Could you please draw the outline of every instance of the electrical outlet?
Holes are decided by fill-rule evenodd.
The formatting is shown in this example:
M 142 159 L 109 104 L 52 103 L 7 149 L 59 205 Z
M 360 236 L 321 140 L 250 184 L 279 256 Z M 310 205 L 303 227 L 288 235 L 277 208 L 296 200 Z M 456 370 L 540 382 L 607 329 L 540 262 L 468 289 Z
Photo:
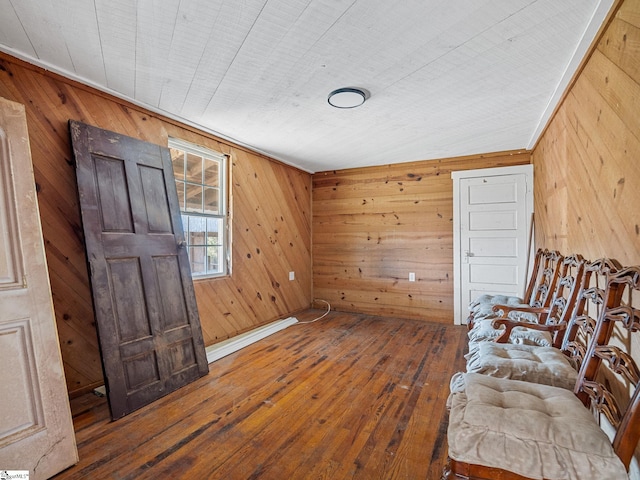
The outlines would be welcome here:
M 415 282 L 415 273 L 413 272 L 409 272 L 409 281 L 411 282 Z
M 291 281 L 295 280 L 295 273 L 294 271 L 290 271 L 289 274 L 289 280 Z

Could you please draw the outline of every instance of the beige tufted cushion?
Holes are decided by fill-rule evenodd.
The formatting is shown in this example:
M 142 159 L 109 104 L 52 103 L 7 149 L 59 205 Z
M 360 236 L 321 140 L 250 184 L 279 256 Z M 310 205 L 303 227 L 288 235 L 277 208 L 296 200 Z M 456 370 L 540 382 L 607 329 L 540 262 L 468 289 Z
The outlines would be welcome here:
M 523 476 L 534 478 L 584 480 L 627 479 L 627 473 L 623 464 L 614 451 L 608 438 L 595 422 L 593 417 L 572 392 L 561 388 L 491 377 L 473 373 L 467 373 L 452 396 L 448 432 L 449 456 L 457 461 L 505 469 Z
M 556 348 L 526 345 L 504 344 L 499 344 L 492 342 L 479 342 L 476 349 L 467 355 L 467 372 L 478 373 L 495 377 L 513 379 L 554 386 L 573 390 L 577 377 L 577 372 L 572 366 L 567 356 Z
M 485 294 L 481 295 L 469 304 L 469 310 L 475 314 L 481 306 L 488 306 L 490 307 L 496 304 L 507 305 L 515 305 L 524 304 L 528 306 L 521 297 L 502 295 L 496 295 Z

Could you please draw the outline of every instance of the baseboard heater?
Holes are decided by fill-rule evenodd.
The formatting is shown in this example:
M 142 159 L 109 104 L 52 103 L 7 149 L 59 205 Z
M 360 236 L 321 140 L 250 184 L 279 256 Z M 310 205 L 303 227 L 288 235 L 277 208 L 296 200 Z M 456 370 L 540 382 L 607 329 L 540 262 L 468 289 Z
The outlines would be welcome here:
M 288 327 L 299 322 L 295 317 L 288 317 L 288 318 L 275 321 L 271 323 L 231 338 L 227 340 L 217 343 L 206 348 L 207 362 L 211 363 L 223 357 L 235 352 Z

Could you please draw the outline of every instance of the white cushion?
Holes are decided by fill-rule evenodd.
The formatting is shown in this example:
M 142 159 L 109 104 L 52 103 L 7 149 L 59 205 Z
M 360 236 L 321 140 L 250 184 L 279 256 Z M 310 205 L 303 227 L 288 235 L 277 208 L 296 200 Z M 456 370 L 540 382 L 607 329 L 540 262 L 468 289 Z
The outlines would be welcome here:
M 512 379 L 554 386 L 573 390 L 577 379 L 577 372 L 570 362 L 569 358 L 556 348 L 527 345 L 507 344 L 500 344 L 492 342 L 479 342 L 475 350 L 466 355 L 467 361 L 467 372 L 478 373 L 495 377 Z
M 602 480 L 627 478 L 627 472 L 621 460 L 616 455 L 606 434 L 598 427 L 592 415 L 570 390 L 514 380 L 501 379 L 468 372 L 459 383 L 459 388 L 451 394 L 450 401 L 451 406 L 448 430 L 449 456 L 456 461 L 504 469 L 529 478 L 538 479 Z

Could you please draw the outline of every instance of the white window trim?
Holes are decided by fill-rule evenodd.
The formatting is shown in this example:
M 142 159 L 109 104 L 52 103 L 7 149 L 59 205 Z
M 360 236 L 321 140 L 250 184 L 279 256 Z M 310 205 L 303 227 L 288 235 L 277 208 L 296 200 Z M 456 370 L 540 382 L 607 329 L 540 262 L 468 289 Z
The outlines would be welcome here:
M 230 219 L 231 217 L 229 207 L 229 187 L 230 183 L 228 178 L 227 171 L 229 165 L 230 159 L 228 155 L 207 148 L 175 137 L 168 137 L 168 148 L 174 148 L 219 161 L 221 166 L 219 173 L 221 189 L 223 190 L 221 197 L 221 215 L 209 215 L 203 214 L 204 217 L 224 218 L 223 245 L 223 253 L 224 262 L 222 273 L 197 275 L 192 274 L 193 281 L 229 276 L 231 273 L 231 252 Z M 181 215 L 192 215 L 195 213 L 180 210 Z

